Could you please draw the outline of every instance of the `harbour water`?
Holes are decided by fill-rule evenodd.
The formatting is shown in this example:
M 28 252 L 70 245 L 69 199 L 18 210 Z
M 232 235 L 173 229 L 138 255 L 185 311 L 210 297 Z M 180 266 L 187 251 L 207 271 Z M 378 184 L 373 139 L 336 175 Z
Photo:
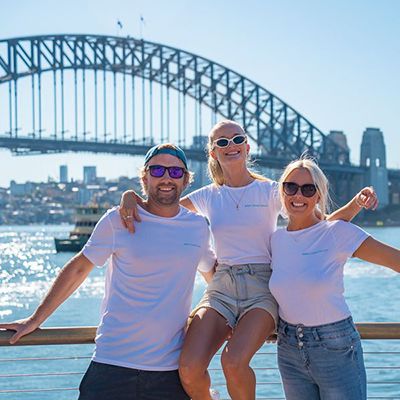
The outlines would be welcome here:
M 4 322 L 26 317 L 34 310 L 64 263 L 71 257 L 71 253 L 56 254 L 53 237 L 67 237 L 72 226 L 0 226 L 0 321 Z M 68 390 L 57 392 L 5 392 L 11 390 L 47 388 L 76 388 L 87 366 L 93 347 L 89 345 L 74 346 L 0 347 L 0 400 L 73 399 L 77 397 L 75 390 Z M 348 262 L 345 269 L 346 296 L 356 322 L 400 322 L 400 275 L 384 268 L 353 259 Z M 383 341 L 376 340 L 363 342 L 369 380 L 376 383 L 369 384 L 369 398 L 392 399 L 400 399 L 400 354 L 390 354 L 400 351 L 400 341 Z M 97 325 L 99 318 L 99 307 L 103 292 L 104 268 L 95 268 L 83 286 L 54 313 L 44 326 L 84 326 Z M 252 362 L 257 371 L 257 397 L 279 398 L 283 396 L 276 365 L 275 355 L 276 347 L 273 343 L 264 346 Z M 380 240 L 400 248 L 400 227 L 395 227 L 386 228 L 367 228 L 367 231 Z M 224 387 L 221 372 L 212 370 L 213 384 L 220 390 L 223 397 L 228 398 Z M 204 289 L 204 284 L 201 278 L 197 277 L 195 286 L 193 304 L 198 301 Z M 19 357 L 28 358 L 50 358 L 44 361 L 32 360 L 12 361 Z M 213 361 L 212 369 L 220 367 L 218 355 Z M 392 368 L 376 369 L 378 365 Z M 42 372 L 56 375 L 41 376 Z M 68 372 L 76 372 L 76 374 L 64 374 Z M 21 373 L 29 376 L 22 377 Z

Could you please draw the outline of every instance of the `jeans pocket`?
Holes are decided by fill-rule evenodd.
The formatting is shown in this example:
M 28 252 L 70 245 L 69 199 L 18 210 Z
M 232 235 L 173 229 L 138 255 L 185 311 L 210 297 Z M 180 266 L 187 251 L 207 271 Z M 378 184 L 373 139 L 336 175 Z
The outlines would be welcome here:
M 345 336 L 326 338 L 324 338 L 321 342 L 321 346 L 325 349 L 329 351 L 340 352 L 344 352 L 349 351 L 349 350 L 354 348 L 354 343 L 355 345 L 356 339 L 351 335 L 347 335 Z

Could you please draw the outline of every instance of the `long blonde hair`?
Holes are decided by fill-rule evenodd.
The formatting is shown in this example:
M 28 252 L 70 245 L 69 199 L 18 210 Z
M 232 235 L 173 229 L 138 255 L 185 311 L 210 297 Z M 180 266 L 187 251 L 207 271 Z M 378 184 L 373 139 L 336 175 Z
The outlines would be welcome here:
M 315 184 L 317 189 L 317 193 L 320 199 L 318 203 L 318 206 L 323 216 L 324 215 L 330 212 L 332 201 L 329 194 L 329 182 L 327 178 L 323 172 L 314 160 L 306 156 L 302 156 L 302 158 L 298 160 L 293 161 L 286 167 L 279 180 L 279 193 L 282 200 L 284 196 L 283 187 L 283 182 L 285 182 L 288 176 L 296 169 L 303 169 L 307 170 L 310 174 L 314 184 Z M 282 201 L 283 205 L 285 203 Z
M 208 173 L 210 178 L 216 186 L 221 186 L 225 184 L 225 179 L 222 168 L 218 160 L 214 159 L 210 154 L 214 147 L 213 144 L 214 136 L 215 132 L 224 127 L 230 125 L 237 127 L 241 133 L 246 134 L 242 126 L 236 122 L 231 120 L 223 120 L 216 124 L 211 130 L 209 134 L 207 147 L 208 153 Z M 251 164 L 249 159 L 247 163 L 247 168 L 249 173 L 251 177 L 255 179 L 264 181 L 268 181 L 269 179 L 249 169 L 249 167 Z

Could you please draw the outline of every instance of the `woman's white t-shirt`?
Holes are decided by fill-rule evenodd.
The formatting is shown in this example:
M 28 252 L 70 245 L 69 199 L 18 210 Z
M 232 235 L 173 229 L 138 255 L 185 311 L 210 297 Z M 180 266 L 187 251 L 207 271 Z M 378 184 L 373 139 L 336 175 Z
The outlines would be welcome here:
M 308 228 L 296 231 L 289 231 L 285 228 L 277 230 L 272 236 L 271 240 L 272 258 L 272 275 L 270 281 L 270 289 L 279 304 L 279 314 L 282 319 L 292 324 L 302 324 L 306 326 L 315 326 L 331 323 L 342 320 L 350 316 L 350 311 L 345 301 L 344 294 L 343 269 L 347 260 L 369 236 L 365 231 L 353 224 L 339 220 L 330 222 L 322 221 Z
M 278 183 L 274 181 L 267 181 L 255 180 L 248 185 L 241 187 L 217 186 L 213 184 L 206 186 L 187 195 L 198 212 L 209 220 L 217 258 L 219 263 L 231 265 L 251 263 L 271 263 L 270 238 L 271 234 L 276 230 L 278 216 L 282 208 L 278 191 Z

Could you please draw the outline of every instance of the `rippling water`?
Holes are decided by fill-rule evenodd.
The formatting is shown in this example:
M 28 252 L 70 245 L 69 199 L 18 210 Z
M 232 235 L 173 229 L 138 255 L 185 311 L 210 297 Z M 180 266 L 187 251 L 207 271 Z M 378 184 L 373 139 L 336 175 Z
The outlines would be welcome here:
M 4 322 L 28 316 L 37 307 L 38 303 L 65 262 L 71 257 L 71 253 L 56 254 L 53 237 L 66 237 L 73 226 L 16 226 L 0 227 L 0 321 Z M 346 296 L 354 317 L 355 321 L 400 321 L 399 302 L 399 275 L 387 269 L 363 262 L 355 259 L 348 262 L 345 269 Z M 0 370 L 7 371 L 11 374 L 58 371 L 74 371 L 83 372 L 89 360 L 33 362 L 18 361 L 5 363 L 2 359 L 18 357 L 39 357 L 80 355 L 91 356 L 92 346 L 33 346 L 31 347 L 0 347 Z M 103 291 L 104 268 L 95 268 L 81 288 L 68 300 L 46 321 L 45 326 L 80 326 L 97 325 L 99 318 L 99 306 Z M 70 399 L 76 397 L 76 392 L 32 393 L 1 393 L 2 390 L 45 387 L 77 387 L 82 375 L 68 375 L 63 377 L 41 378 L 36 377 L 20 378 L 4 378 L 0 377 L 0 399 Z M 372 368 L 368 370 L 369 380 L 378 382 L 397 382 L 397 384 L 373 384 L 369 386 L 369 395 L 400 399 L 400 369 L 376 370 Z M 392 352 L 400 350 L 400 341 L 364 341 L 367 366 L 387 365 L 400 366 L 400 355 L 389 354 L 381 355 L 369 354 L 376 351 Z M 400 248 L 400 228 L 367 228 L 369 232 L 380 240 Z M 260 385 L 258 387 L 258 397 L 275 397 L 282 396 L 280 384 Z M 252 363 L 256 368 L 275 367 L 275 355 L 257 355 Z M 276 370 L 258 370 L 258 382 L 279 382 L 279 377 Z M 198 301 L 204 289 L 203 281 L 199 277 L 196 281 L 193 303 Z M 216 386 L 223 383 L 222 375 L 213 372 L 213 380 Z M 275 352 L 275 345 L 267 345 L 260 352 Z M 218 357 L 213 361 L 215 367 L 219 362 Z M 223 387 L 220 387 L 222 394 L 226 397 Z

